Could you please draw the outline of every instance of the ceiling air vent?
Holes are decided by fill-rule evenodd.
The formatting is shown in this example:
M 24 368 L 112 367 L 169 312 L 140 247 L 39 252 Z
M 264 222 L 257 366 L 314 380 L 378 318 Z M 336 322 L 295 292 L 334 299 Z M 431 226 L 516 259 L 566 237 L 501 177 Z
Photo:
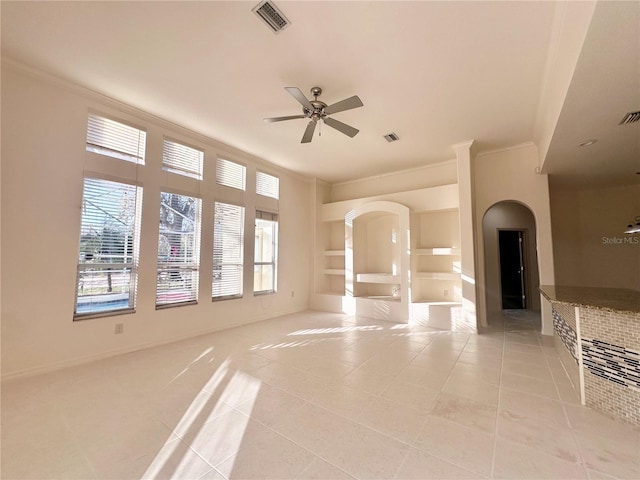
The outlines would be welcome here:
M 272 1 L 264 0 L 251 10 L 260 18 L 261 18 L 266 25 L 270 28 L 270 30 L 277 34 L 291 24 L 275 5 Z
M 384 138 L 389 142 L 393 142 L 399 140 L 399 136 L 395 133 L 391 132 L 393 133 L 391 133 L 384 135 Z
M 640 111 L 635 111 L 637 112 L 631 112 L 626 114 L 619 124 L 620 125 L 635 123 L 639 121 L 640 121 Z

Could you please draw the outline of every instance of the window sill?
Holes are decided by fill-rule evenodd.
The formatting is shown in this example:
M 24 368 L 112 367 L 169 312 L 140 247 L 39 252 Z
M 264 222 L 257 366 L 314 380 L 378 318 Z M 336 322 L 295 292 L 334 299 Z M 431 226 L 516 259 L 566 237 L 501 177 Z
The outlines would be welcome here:
M 274 290 L 269 290 L 267 291 L 262 291 L 254 292 L 254 296 L 259 296 L 276 294 L 278 292 Z
M 156 304 L 155 309 L 157 310 L 161 310 L 171 308 L 184 306 L 197 305 L 198 303 L 197 299 L 192 301 L 180 302 L 165 304 L 159 304 L 161 305 Z
M 230 295 L 228 296 L 212 297 L 212 302 L 216 302 L 228 300 L 239 299 L 243 298 L 243 295 Z
M 126 308 L 126 309 L 103 311 L 99 312 L 83 313 L 79 314 L 75 313 L 73 317 L 73 321 L 80 321 L 98 318 L 108 317 L 121 315 L 132 314 L 136 312 L 135 308 Z

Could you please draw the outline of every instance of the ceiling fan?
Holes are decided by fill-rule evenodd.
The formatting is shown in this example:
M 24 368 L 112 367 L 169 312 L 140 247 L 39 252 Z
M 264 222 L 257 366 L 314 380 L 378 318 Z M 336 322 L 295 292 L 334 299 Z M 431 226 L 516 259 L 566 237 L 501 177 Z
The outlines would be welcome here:
M 265 118 L 264 122 L 276 122 L 288 120 L 308 118 L 309 122 L 303 135 L 301 143 L 307 143 L 311 142 L 317 123 L 320 121 L 333 128 L 350 137 L 354 137 L 360 130 L 332 118 L 328 115 L 363 106 L 362 102 L 358 96 L 353 96 L 333 104 L 328 105 L 318 99 L 323 90 L 319 87 L 313 87 L 310 93 L 314 96 L 314 100 L 308 100 L 299 88 L 295 87 L 285 87 L 285 90 L 295 98 L 303 107 L 303 114 L 289 116 L 270 118 Z

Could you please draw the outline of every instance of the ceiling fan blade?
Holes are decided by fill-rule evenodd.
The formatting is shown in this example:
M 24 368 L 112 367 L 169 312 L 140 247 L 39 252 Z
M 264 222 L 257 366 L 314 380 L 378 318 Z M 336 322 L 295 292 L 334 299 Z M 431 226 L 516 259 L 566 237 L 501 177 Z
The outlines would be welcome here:
M 306 118 L 306 116 L 301 114 L 302 115 L 285 116 L 281 117 L 265 118 L 263 120 L 270 123 L 283 121 L 287 120 L 298 119 Z
M 316 125 L 317 121 L 311 120 L 308 124 L 305 131 L 301 141 L 301 143 L 310 143 L 312 139 Z
M 314 107 L 298 87 L 285 87 L 285 91 L 286 90 L 301 104 L 306 108 L 313 111 Z
M 333 128 L 350 137 L 354 137 L 359 131 L 359 130 L 344 123 L 329 117 L 324 118 L 325 125 L 326 124 Z
M 358 96 L 353 96 L 351 97 L 326 107 L 323 111 L 327 114 L 331 114 L 363 106 L 362 102 Z

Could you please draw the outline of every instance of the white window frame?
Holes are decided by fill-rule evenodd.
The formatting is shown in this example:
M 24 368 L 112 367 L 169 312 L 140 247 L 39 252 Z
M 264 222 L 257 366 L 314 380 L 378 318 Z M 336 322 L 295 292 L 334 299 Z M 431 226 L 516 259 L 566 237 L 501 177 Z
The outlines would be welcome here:
M 244 223 L 246 211 L 244 206 L 232 204 L 232 203 L 216 201 L 214 204 L 214 220 L 213 243 L 213 262 L 212 293 L 212 300 L 217 301 L 240 298 L 243 298 L 244 260 Z M 234 207 L 239 209 L 239 232 L 228 231 L 224 232 L 222 231 L 216 232 L 216 228 L 219 224 L 219 213 L 218 206 L 222 207 Z M 223 280 L 223 272 L 226 267 L 237 268 L 239 273 L 239 279 L 238 290 L 236 293 L 216 294 L 216 285 L 220 285 L 216 281 L 217 277 Z M 225 238 L 218 238 L 218 235 L 224 235 L 226 232 L 239 237 L 238 245 L 234 247 L 239 249 L 239 258 L 231 259 L 236 261 L 227 261 L 223 254 L 216 251 L 218 244 L 224 249 L 225 242 Z
M 141 225 L 142 187 L 128 182 L 109 180 L 96 177 L 84 177 L 83 187 L 82 211 L 79 240 L 77 274 L 74 308 L 74 321 L 136 312 L 136 307 L 139 248 Z M 102 254 L 102 245 L 99 252 L 83 252 L 83 237 L 92 229 L 100 225 L 90 221 L 86 222 L 85 214 L 89 205 L 105 215 L 105 221 L 110 218 L 117 223 L 123 223 L 114 213 L 110 213 L 107 205 L 97 205 L 89 199 L 87 185 L 91 182 L 101 182 L 105 184 L 121 185 L 135 193 L 133 211 L 127 213 L 132 215 L 132 237 L 130 242 L 126 232 L 124 235 L 122 255 L 110 253 Z M 118 295 L 108 291 L 110 298 L 101 303 L 114 303 L 126 300 L 126 306 L 92 309 L 91 305 L 100 305 L 98 301 L 81 302 L 80 299 L 89 297 L 97 300 L 100 294 L 84 296 L 85 285 L 91 281 L 91 276 L 87 272 L 107 270 L 109 286 L 111 286 L 111 276 L 129 270 L 128 293 L 126 297 L 118 299 L 112 298 Z M 85 311 L 78 311 L 82 302 L 90 307 Z M 114 262 L 110 261 L 119 256 L 123 257 L 121 262 Z M 105 223 L 102 223 L 102 231 L 104 236 Z M 96 255 L 99 260 L 103 258 L 108 261 L 96 261 Z
M 254 236 L 256 240 L 254 246 L 254 296 L 277 293 L 277 278 L 278 256 L 279 232 L 279 217 L 277 213 L 267 212 L 256 209 L 256 220 L 255 224 L 256 230 Z M 268 221 L 273 223 L 271 251 L 272 251 L 271 259 L 267 261 L 255 261 L 257 250 L 263 243 L 258 241 L 258 221 Z M 260 266 L 272 266 L 272 288 L 259 290 L 256 289 L 256 276 Z
M 194 201 L 188 207 L 194 209 L 194 219 L 187 219 L 193 222 L 193 239 L 193 243 L 190 247 L 192 252 L 191 259 L 181 260 L 173 256 L 180 254 L 172 251 L 173 247 L 162 231 L 162 218 L 159 223 L 158 240 L 157 274 L 156 281 L 156 309 L 160 309 L 188 305 L 198 304 L 199 284 L 200 244 L 202 199 L 193 196 L 169 191 L 161 191 L 161 211 L 163 195 L 177 195 Z M 171 290 L 161 290 L 161 286 L 171 283 L 173 276 L 178 276 L 179 280 L 184 280 L 186 276 L 188 282 L 190 277 L 189 297 L 183 299 L 179 296 L 172 298 Z M 168 205 L 164 206 L 175 215 L 185 215 Z M 168 234 L 183 235 L 179 232 L 173 232 Z M 161 241 L 164 237 L 165 242 Z M 167 246 L 169 250 L 165 251 Z

